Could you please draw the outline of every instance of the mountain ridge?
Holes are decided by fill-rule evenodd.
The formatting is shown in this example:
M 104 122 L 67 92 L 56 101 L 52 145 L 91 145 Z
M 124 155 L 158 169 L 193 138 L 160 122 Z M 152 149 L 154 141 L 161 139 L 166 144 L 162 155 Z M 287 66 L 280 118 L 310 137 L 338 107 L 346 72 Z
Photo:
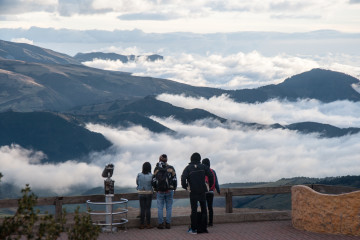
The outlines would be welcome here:
M 161 93 L 182 94 L 186 96 L 209 98 L 226 94 L 235 101 L 252 103 L 261 102 L 276 98 L 294 101 L 303 98 L 312 98 L 327 102 L 341 100 L 360 101 L 360 93 L 354 90 L 353 85 L 359 85 L 359 80 L 343 73 L 320 69 L 316 69 L 293 76 L 276 85 L 270 85 L 254 89 L 227 90 L 205 87 L 197 87 L 165 79 L 133 76 L 129 73 L 117 71 L 109 71 L 92 68 L 79 64 L 59 64 L 45 57 L 39 62 L 24 61 L 32 49 L 27 45 L 15 43 L 6 43 L 14 46 L 9 49 L 16 48 L 23 49 L 17 56 L 20 60 L 13 60 L 0 58 L 0 83 L 2 87 L 0 97 L 0 113 L 8 113 L 10 109 L 16 112 L 33 114 L 31 112 L 37 111 L 38 116 L 43 116 L 37 121 L 48 119 L 49 112 L 60 112 L 69 118 L 78 120 L 70 123 L 81 128 L 87 122 L 102 123 L 118 126 L 128 127 L 134 125 L 140 125 L 154 132 L 161 133 L 175 134 L 175 132 L 150 118 L 152 116 L 163 118 L 171 116 L 188 125 L 197 120 L 208 118 L 214 119 L 225 126 L 228 120 L 201 109 L 187 109 L 176 107 L 168 103 L 157 100 L 153 97 Z M 277 123 L 269 126 L 253 123 L 235 122 L 244 126 L 257 129 L 270 128 L 279 128 L 293 130 L 303 133 L 314 133 L 321 137 L 337 137 L 360 132 L 358 128 L 339 128 L 326 124 L 310 122 L 295 123 L 284 126 Z M 3 144 L 7 145 L 15 142 L 24 147 L 29 147 L 46 152 L 55 162 L 56 159 L 67 160 L 59 153 L 52 155 L 46 151 L 46 140 L 43 146 L 33 146 L 12 135 L 10 131 L 8 136 L 2 135 Z M 91 148 L 82 148 L 76 153 L 66 158 L 80 157 L 91 150 L 102 150 L 107 147 L 99 149 L 95 146 Z M 11 123 L 3 123 L 3 133 L 11 129 Z M 0 51 L 7 52 L 7 48 L 0 45 Z M 34 47 L 35 53 L 41 51 L 39 47 Z M 103 146 L 111 145 L 103 139 Z M 64 132 L 64 136 L 70 132 L 69 128 Z M 13 121 L 20 121 L 20 117 L 16 120 L 14 116 Z M 35 132 L 32 141 L 36 140 Z M 38 112 L 47 111 L 42 115 Z
M 72 57 L 65 54 L 56 52 L 52 50 L 39 47 L 30 44 L 24 43 L 15 43 L 7 41 L 0 40 L 0 59 L 17 60 L 28 62 L 46 63 L 65 64 L 75 64 L 80 65 L 81 63 Z
M 89 52 L 91 53 L 77 53 L 73 58 L 80 62 L 92 61 L 95 59 L 110 60 L 115 61 L 119 60 L 123 63 L 133 62 L 138 60 L 139 58 L 143 58 L 147 61 L 152 61 L 163 60 L 163 56 L 157 54 L 145 55 L 137 55 L 139 56 L 133 55 L 125 55 L 114 53 L 93 52 Z
M 355 90 L 353 86 L 360 86 L 360 80 L 343 73 L 321 69 L 314 69 L 288 78 L 276 85 L 269 85 L 253 89 L 226 90 L 214 88 L 193 86 L 165 79 L 148 77 L 138 77 L 125 72 L 101 70 L 77 64 L 59 64 L 49 60 L 41 63 L 21 60 L 29 54 L 17 55 L 19 60 L 0 59 L 0 67 L 1 81 L 3 94 L 0 95 L 0 111 L 11 109 L 18 111 L 49 110 L 61 111 L 70 109 L 81 105 L 101 103 L 118 99 L 134 99 L 163 93 L 176 94 L 184 94 L 188 96 L 208 98 L 225 94 L 236 101 L 249 103 L 264 102 L 271 99 L 285 99 L 291 101 L 310 98 L 325 102 L 341 100 L 360 101 L 360 93 Z M 0 51 L 5 52 L 13 48 L 22 48 L 26 46 L 23 50 L 28 50 L 29 45 L 7 42 L 7 47 L 0 45 Z M 18 82 L 29 82 L 25 85 L 15 85 L 10 81 L 14 79 Z M 41 48 L 33 46 L 36 50 L 35 55 Z
M 102 151 L 107 149 L 113 144 L 102 135 L 98 133 L 92 132 L 81 126 L 81 124 L 76 120 L 62 114 L 47 112 L 34 112 L 22 113 L 9 111 L 0 113 L 0 146 L 9 146 L 13 144 L 17 144 L 27 149 L 31 149 L 35 151 L 41 151 L 48 157 L 42 161 L 54 163 L 61 162 L 73 159 L 88 162 L 83 158 L 93 151 Z
M 286 79 L 281 83 L 274 85 L 275 84 L 260 87 L 255 89 L 246 89 L 234 90 L 232 96 L 234 100 L 241 102 L 255 103 L 256 102 L 264 102 L 273 99 L 284 99 L 290 101 L 295 101 L 299 99 L 315 99 L 327 103 L 339 100 L 347 100 L 355 102 L 360 101 L 360 93 L 355 90 L 353 86 L 354 85 L 360 86 L 360 80 L 349 75 L 339 72 L 317 68 L 293 76 Z
M 196 87 L 169 80 L 149 77 L 137 77 L 125 72 L 101 70 L 80 65 L 72 65 L 50 64 L 24 62 L 16 60 L 0 60 L 0 67 L 2 76 L 1 80 L 4 94 L 0 95 L 0 111 L 11 109 L 18 111 L 47 110 L 65 110 L 77 106 L 91 103 L 95 104 L 117 99 L 126 99 L 142 97 L 164 93 L 179 94 L 186 93 L 191 96 L 200 96 L 209 97 L 223 93 L 223 90 L 213 88 L 201 87 Z M 16 89 L 10 80 L 14 75 L 19 76 L 19 81 L 26 78 L 43 87 L 39 94 L 33 93 L 34 97 L 39 101 L 37 108 L 32 108 L 34 103 L 27 107 L 27 103 L 26 94 L 23 94 L 24 89 L 20 88 Z M 18 93 L 15 97 L 8 91 L 17 91 Z M 9 98 L 17 98 L 9 101 Z

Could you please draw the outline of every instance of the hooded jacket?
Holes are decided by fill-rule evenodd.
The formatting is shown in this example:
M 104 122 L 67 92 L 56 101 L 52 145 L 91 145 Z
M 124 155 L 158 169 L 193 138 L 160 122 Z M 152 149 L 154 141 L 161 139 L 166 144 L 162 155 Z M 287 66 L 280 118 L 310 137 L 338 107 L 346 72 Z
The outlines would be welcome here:
M 190 163 L 188 165 L 184 170 L 181 177 L 181 182 L 182 188 L 189 190 L 192 194 L 202 194 L 207 192 L 208 191 L 207 187 L 205 183 L 205 176 L 208 176 L 209 180 L 209 185 L 212 186 L 213 184 L 213 176 L 209 168 L 205 165 L 200 163 L 200 160 L 194 160 L 192 159 Z

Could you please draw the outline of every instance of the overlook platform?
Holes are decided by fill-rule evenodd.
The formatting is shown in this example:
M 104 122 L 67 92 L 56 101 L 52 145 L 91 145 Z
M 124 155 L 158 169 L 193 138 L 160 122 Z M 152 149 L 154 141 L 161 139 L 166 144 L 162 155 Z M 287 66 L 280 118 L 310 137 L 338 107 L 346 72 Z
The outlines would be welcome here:
M 97 240 L 118 240 L 122 239 L 131 240 L 166 240 L 171 239 L 175 240 L 190 239 L 195 239 L 199 240 L 203 239 L 226 240 L 355 240 L 359 240 L 359 237 L 342 235 L 335 235 L 315 233 L 298 230 L 293 228 L 290 220 L 283 220 L 281 221 L 242 222 L 237 223 L 216 224 L 212 227 L 208 229 L 209 233 L 193 235 L 187 233 L 188 226 L 184 225 L 173 226 L 171 229 L 159 229 L 155 228 L 151 229 L 145 229 L 141 230 L 137 228 L 131 228 L 114 233 L 101 233 Z M 59 239 L 63 240 L 67 240 L 67 236 L 65 234 Z
M 139 221 L 137 217 L 139 209 L 129 208 L 129 222 L 126 228 L 120 228 L 116 233 L 101 233 L 97 240 L 117 240 L 121 239 L 132 240 L 166 240 L 170 239 L 179 240 L 185 239 L 244 240 L 351 240 L 360 239 L 360 237 L 344 235 L 328 234 L 314 233 L 296 229 L 292 226 L 291 219 L 291 211 L 264 210 L 256 209 L 234 209 L 233 213 L 224 213 L 224 208 L 214 208 L 214 226 L 208 228 L 209 233 L 200 234 L 194 235 L 187 233 L 190 222 L 190 207 L 174 207 L 172 213 L 172 225 L 171 229 L 157 229 L 157 209 L 152 207 L 152 216 L 151 223 L 154 228 L 150 229 L 138 229 Z M 67 240 L 67 237 L 64 233 L 59 240 Z
M 187 233 L 190 222 L 190 208 L 182 207 L 174 207 L 172 217 L 172 225 L 171 229 L 157 229 L 157 209 L 152 207 L 152 216 L 151 223 L 154 228 L 150 229 L 138 229 L 139 223 L 139 208 L 128 207 L 129 211 L 125 217 L 129 220 L 125 227 L 121 227 L 116 233 L 101 233 L 98 240 L 125 239 L 129 240 L 134 239 L 146 240 L 157 239 L 226 239 L 261 240 L 319 240 L 317 239 L 335 240 L 360 239 L 360 237 L 347 235 L 317 233 L 300 230 L 293 227 L 291 220 L 291 211 L 270 210 L 258 209 L 245 209 L 233 208 L 233 204 L 232 197 L 237 196 L 286 194 L 291 193 L 291 185 L 286 186 L 254 188 L 222 188 L 220 197 L 225 198 L 225 207 L 214 208 L 214 227 L 208 228 L 209 233 L 205 234 L 192 235 Z M 94 202 L 99 202 L 104 201 L 104 195 L 92 195 L 88 196 L 54 197 L 39 198 L 37 202 L 37 206 L 52 205 L 55 207 L 55 219 L 61 216 L 63 206 L 69 204 L 83 204 L 89 199 Z M 357 189 L 346 187 L 336 186 L 316 185 L 312 184 L 310 187 L 318 192 L 330 194 L 339 194 L 356 191 Z M 138 193 L 124 193 L 122 194 L 115 194 L 114 201 L 124 198 L 133 201 L 138 201 Z M 17 199 L 4 199 L 0 201 L 0 208 L 13 208 L 17 207 Z M 184 191 L 177 191 L 173 198 L 178 199 L 184 199 L 188 198 L 188 193 Z M 73 214 L 67 214 L 67 224 L 72 224 Z M 63 233 L 59 239 L 64 240 L 68 239 L 66 233 Z

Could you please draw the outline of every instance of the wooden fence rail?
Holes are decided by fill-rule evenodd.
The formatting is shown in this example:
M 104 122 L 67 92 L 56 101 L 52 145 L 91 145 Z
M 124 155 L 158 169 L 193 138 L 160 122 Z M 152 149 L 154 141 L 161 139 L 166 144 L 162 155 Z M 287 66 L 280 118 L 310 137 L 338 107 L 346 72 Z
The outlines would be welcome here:
M 246 188 L 221 188 L 221 195 L 215 194 L 215 197 L 225 197 L 225 213 L 233 213 L 233 208 L 232 201 L 234 196 L 264 195 L 283 194 L 287 194 L 291 193 L 291 185 L 286 186 L 272 187 Z M 47 206 L 51 205 L 55 206 L 55 218 L 57 219 L 61 218 L 63 205 L 70 204 L 85 204 L 87 200 L 94 202 L 105 202 L 104 195 L 90 195 L 86 196 L 68 196 L 60 197 L 62 196 L 52 197 L 38 198 L 37 206 Z M 349 187 L 323 185 L 313 184 L 308 186 L 321 193 L 332 194 L 340 194 L 359 190 L 360 189 Z M 130 201 L 134 200 L 138 200 L 138 193 L 122 193 L 120 194 L 114 194 L 113 201 L 120 201 L 121 197 Z M 18 199 L 2 199 L 0 202 L 0 208 L 10 208 L 18 206 Z M 189 198 L 189 192 L 183 190 L 175 191 L 174 199 L 184 199 Z M 156 194 L 153 194 L 153 199 L 156 199 Z

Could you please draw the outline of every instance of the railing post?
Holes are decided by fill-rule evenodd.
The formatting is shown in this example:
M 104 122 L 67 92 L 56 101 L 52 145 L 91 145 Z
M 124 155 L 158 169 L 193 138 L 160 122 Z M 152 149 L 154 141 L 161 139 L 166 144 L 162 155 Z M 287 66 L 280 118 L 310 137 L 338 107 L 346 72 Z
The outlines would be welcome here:
M 229 191 L 228 190 L 225 194 L 226 209 L 225 210 L 226 213 L 231 213 L 233 212 L 233 208 L 232 199 L 233 193 Z
M 62 209 L 63 201 L 63 197 L 56 197 L 55 202 L 55 219 L 58 221 L 60 221 L 62 217 Z

